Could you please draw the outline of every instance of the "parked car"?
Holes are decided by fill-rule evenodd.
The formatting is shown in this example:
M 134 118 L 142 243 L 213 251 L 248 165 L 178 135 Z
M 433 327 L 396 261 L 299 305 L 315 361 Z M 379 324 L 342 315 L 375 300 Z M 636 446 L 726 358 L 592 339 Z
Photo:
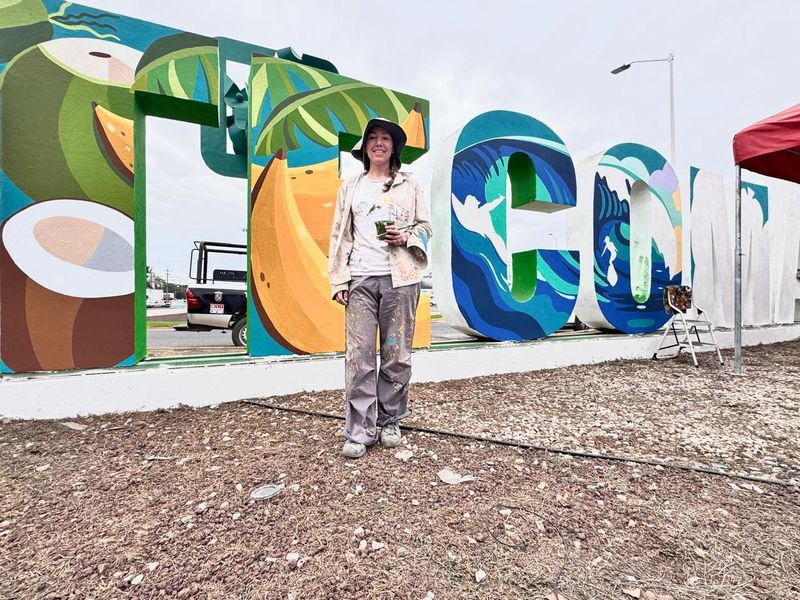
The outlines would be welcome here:
M 195 247 L 191 252 L 189 276 L 192 282 L 186 290 L 187 329 L 197 331 L 230 330 L 233 343 L 238 346 L 246 346 L 247 274 L 246 265 L 247 245 L 205 241 L 194 241 Z M 210 269 L 210 258 L 223 255 L 242 255 L 244 269 Z

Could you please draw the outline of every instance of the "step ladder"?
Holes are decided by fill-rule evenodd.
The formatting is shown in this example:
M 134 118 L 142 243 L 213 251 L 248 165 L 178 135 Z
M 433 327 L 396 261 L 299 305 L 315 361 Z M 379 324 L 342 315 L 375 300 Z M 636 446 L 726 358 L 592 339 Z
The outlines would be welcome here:
M 706 312 L 693 303 L 691 286 L 667 286 L 664 290 L 664 307 L 666 312 L 672 316 L 665 329 L 658 346 L 652 358 L 656 360 L 677 358 L 684 349 L 688 348 L 691 353 L 694 366 L 699 367 L 695 350 L 704 347 L 713 347 L 716 351 L 720 365 L 724 364 L 720 349 L 714 336 L 713 325 Z M 669 355 L 664 355 L 660 353 L 677 347 L 677 352 Z M 667 339 L 671 333 L 674 342 L 666 345 Z M 692 309 L 697 313 L 696 317 L 689 314 Z M 706 340 L 701 339 L 701 335 L 707 336 Z

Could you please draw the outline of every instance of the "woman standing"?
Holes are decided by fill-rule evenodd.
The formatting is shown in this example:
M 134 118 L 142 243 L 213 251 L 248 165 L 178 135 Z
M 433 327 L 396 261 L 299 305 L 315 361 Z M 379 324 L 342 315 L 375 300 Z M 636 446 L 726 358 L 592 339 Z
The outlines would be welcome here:
M 379 438 L 383 447 L 396 447 L 402 439 L 398 422 L 408 415 L 408 389 L 411 373 L 411 348 L 422 273 L 428 263 L 427 244 L 431 234 L 429 213 L 419 183 L 400 171 L 400 155 L 406 141 L 406 134 L 400 126 L 388 120 L 376 118 L 367 123 L 362 138 L 352 150 L 352 155 L 364 165 L 364 172 L 344 182 L 339 189 L 329 247 L 329 276 L 333 299 L 346 307 L 346 349 L 345 368 L 346 414 L 344 456 L 359 459 Z M 380 368 L 376 369 L 376 336 L 380 334 Z

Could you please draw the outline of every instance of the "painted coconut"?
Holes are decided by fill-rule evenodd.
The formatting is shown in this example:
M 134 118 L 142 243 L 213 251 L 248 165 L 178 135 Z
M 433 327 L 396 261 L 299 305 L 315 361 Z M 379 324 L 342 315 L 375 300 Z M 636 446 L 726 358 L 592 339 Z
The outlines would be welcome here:
M 134 81 L 135 69 L 143 53 L 122 44 L 89 38 L 61 38 L 44 42 L 18 55 L 6 68 L 0 81 L 3 104 L 0 126 L 4 138 L 15 141 L 14 150 L 3 157 L 4 171 L 20 190 L 34 201 L 68 197 L 99 201 L 132 216 L 133 208 L 133 99 L 130 89 Z
M 133 221 L 121 212 L 96 203 L 79 200 L 60 199 L 34 204 L 22 209 L 5 222 L 0 233 L 0 270 L 3 275 L 0 285 L 0 320 L 4 325 L 0 338 L 0 357 L 9 368 L 17 372 L 114 366 L 134 353 L 134 280 Z

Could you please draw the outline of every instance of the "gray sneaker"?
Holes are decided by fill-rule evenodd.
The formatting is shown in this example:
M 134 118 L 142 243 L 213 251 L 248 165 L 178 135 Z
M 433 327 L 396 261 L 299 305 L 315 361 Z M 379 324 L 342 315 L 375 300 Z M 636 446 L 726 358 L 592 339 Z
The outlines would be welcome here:
M 393 448 L 399 445 L 401 440 L 401 434 L 399 426 L 397 423 L 386 424 L 381 430 L 380 439 L 381 445 L 386 448 Z
M 359 458 L 365 454 L 367 449 L 366 445 L 361 443 L 355 442 L 351 440 L 347 440 L 344 445 L 342 449 L 341 454 L 346 457 L 355 459 Z

